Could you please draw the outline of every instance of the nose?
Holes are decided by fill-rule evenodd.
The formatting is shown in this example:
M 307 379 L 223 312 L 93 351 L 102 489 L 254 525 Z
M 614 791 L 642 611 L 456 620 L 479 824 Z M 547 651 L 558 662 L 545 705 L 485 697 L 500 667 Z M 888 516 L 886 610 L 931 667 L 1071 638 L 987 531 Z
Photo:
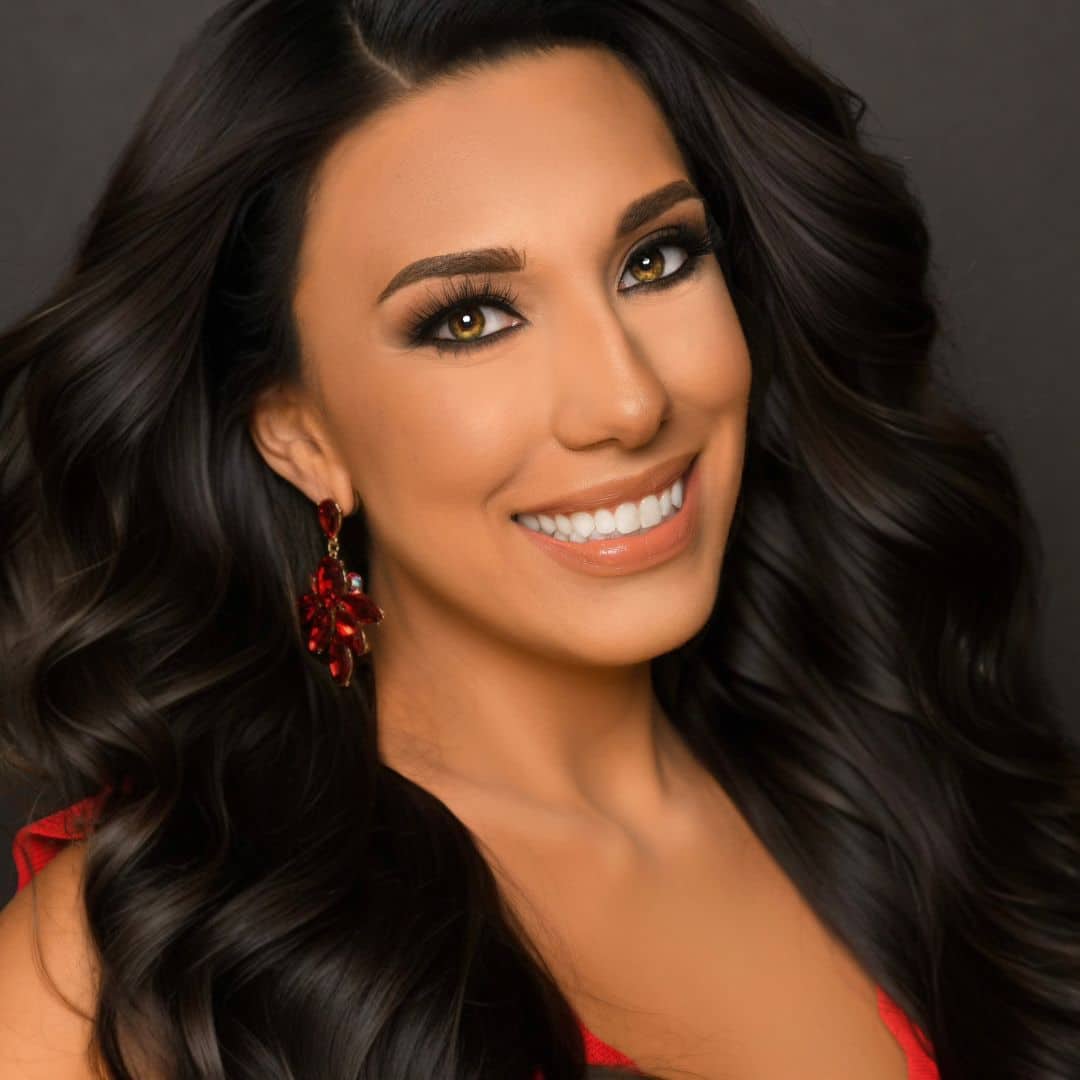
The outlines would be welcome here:
M 555 339 L 553 433 L 567 448 L 580 449 L 614 439 L 632 448 L 649 442 L 669 414 L 671 403 L 669 392 L 642 342 L 629 333 L 611 303 L 604 296 L 578 297 Z

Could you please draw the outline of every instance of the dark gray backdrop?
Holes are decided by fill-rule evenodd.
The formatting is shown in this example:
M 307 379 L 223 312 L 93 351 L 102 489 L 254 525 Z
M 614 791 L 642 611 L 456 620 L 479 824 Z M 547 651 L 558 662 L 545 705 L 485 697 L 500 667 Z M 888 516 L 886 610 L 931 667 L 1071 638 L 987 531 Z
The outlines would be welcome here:
M 1080 544 L 1077 490 L 1080 452 L 1075 420 L 1080 408 L 1079 350 L 1080 156 L 1077 143 L 1080 90 L 1074 61 L 1080 45 L 1080 5 L 1074 0 L 903 0 L 758 0 L 762 8 L 819 62 L 865 96 L 875 143 L 906 162 L 930 218 L 952 368 L 958 385 L 1005 437 L 1042 530 L 1046 556 L 1045 609 L 1046 661 L 1063 710 L 1079 732 L 1080 673 L 1075 659 L 1080 620 L 1080 581 L 1073 556 Z M 218 0 L 52 0 L 47 4 L 7 0 L 0 7 L 0 122 L 4 134 L 0 178 L 0 324 L 6 324 L 39 299 L 72 251 L 75 237 L 110 165 L 180 42 L 218 5 Z M 8 784 L 0 794 L 0 822 L 11 826 L 23 816 L 31 793 Z M 0 905 L 15 887 L 7 837 L 0 830 Z

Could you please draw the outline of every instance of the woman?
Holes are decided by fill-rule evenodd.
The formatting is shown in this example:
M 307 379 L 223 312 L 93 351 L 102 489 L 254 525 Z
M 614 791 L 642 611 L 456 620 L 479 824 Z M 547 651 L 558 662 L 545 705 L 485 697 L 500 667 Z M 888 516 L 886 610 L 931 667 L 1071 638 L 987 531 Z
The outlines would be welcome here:
M 15 849 L 24 885 L 0 922 L 0 1060 L 20 1060 L 18 1077 L 599 1077 L 606 1066 L 661 1077 L 1065 1078 L 1080 1070 L 1077 759 L 1032 662 L 1035 536 L 1009 465 L 988 434 L 946 406 L 929 355 L 936 328 L 924 219 L 899 167 L 861 143 L 861 100 L 796 53 L 741 0 L 534 4 L 319 0 L 232 0 L 181 54 L 118 164 L 66 279 L 2 339 L 5 746 L 19 767 L 56 783 L 70 808 L 23 830 Z

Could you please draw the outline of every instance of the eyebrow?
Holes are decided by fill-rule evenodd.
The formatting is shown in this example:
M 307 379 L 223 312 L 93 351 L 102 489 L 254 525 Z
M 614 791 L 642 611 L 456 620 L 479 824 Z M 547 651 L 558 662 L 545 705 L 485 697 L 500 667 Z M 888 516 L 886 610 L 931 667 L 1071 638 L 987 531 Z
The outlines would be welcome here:
M 427 278 L 452 276 L 458 274 L 498 273 L 523 270 L 525 266 L 525 254 L 512 247 L 492 247 L 426 257 L 408 264 L 395 275 L 378 296 L 377 303 L 382 303 L 401 288 Z M 677 203 L 687 199 L 696 199 L 704 202 L 703 196 L 689 180 L 680 178 L 634 200 L 624 210 L 616 223 L 615 240 L 620 239 L 636 230 Z

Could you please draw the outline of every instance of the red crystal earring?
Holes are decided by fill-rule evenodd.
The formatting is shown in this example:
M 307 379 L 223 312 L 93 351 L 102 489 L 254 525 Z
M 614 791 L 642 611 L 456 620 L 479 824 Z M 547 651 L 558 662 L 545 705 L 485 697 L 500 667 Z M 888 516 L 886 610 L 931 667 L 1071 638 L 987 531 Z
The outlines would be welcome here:
M 342 510 L 335 500 L 325 499 L 318 504 L 317 511 L 319 524 L 328 541 L 328 554 L 320 559 L 315 573 L 310 578 L 311 591 L 303 594 L 299 601 L 300 615 L 308 634 L 307 645 L 309 652 L 320 656 L 328 663 L 331 676 L 338 685 L 348 688 L 354 667 L 354 658 L 366 655 L 370 650 L 362 626 L 382 621 L 385 612 L 363 591 L 363 580 L 359 573 L 347 571 L 338 555 Z

